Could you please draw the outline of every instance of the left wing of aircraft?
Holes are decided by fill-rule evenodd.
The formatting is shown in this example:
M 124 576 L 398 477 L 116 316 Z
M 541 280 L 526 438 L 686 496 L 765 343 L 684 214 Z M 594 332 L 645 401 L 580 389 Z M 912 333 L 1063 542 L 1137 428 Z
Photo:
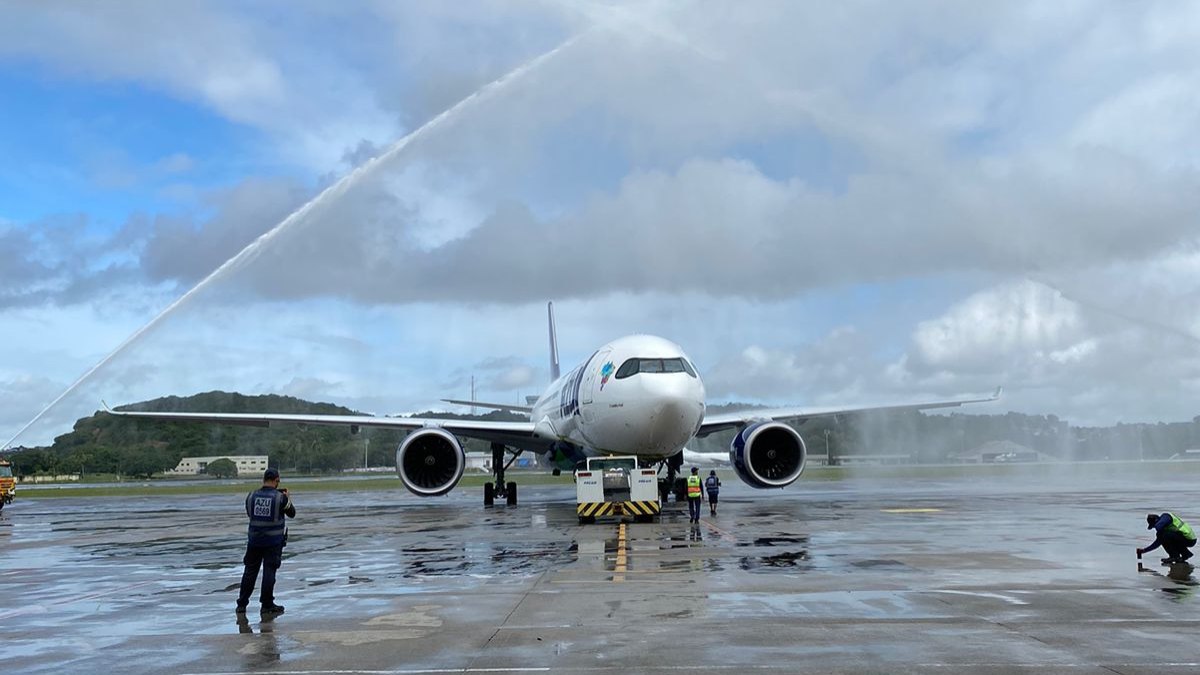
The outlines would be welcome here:
M 498 410 L 530 414 L 533 410 L 532 406 L 525 406 L 508 404 L 473 401 L 454 399 L 442 399 L 443 402 L 464 406 Z
M 365 427 L 411 430 L 426 428 L 441 428 L 463 437 L 501 443 L 512 447 L 544 453 L 551 442 L 535 435 L 533 422 L 497 422 L 450 419 L 387 417 L 360 415 L 255 414 L 188 413 L 184 412 L 147 412 L 111 410 L 106 407 L 106 411 L 113 416 L 171 422 L 203 422 L 262 427 L 283 424 L 341 426 L 354 430 Z
M 998 400 L 1002 392 L 1002 387 L 998 387 L 990 397 L 885 405 L 849 407 L 795 407 L 754 409 L 706 415 L 696 435 L 700 437 L 722 430 L 738 428 L 757 421 L 785 421 L 800 423 L 814 417 L 823 417 L 882 411 L 912 411 L 961 406 L 965 404 L 987 402 Z

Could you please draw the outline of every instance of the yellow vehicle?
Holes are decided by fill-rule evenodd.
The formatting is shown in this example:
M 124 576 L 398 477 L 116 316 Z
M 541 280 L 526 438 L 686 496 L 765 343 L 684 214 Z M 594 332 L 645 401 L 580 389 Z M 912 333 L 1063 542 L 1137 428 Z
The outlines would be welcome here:
M 12 466 L 8 460 L 0 459 L 0 510 L 2 510 L 4 505 L 11 503 L 15 495 L 15 478 L 13 477 Z

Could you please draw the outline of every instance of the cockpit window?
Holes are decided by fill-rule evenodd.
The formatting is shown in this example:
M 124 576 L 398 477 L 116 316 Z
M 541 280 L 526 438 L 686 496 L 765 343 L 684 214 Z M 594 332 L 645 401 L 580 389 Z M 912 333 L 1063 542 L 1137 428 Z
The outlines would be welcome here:
M 625 361 L 616 372 L 615 377 L 617 379 L 623 379 L 637 373 L 640 363 L 640 359 L 632 358 Z
M 665 359 L 643 358 L 632 358 L 625 361 L 617 371 L 615 375 L 615 379 L 623 379 L 638 373 L 686 373 L 692 377 L 697 377 L 695 370 L 687 361 L 681 358 Z

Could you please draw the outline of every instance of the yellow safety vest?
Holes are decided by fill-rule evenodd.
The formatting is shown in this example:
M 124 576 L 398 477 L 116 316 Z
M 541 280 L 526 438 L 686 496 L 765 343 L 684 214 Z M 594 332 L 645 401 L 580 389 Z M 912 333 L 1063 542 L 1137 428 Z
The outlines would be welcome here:
M 1181 519 L 1171 513 L 1172 523 L 1164 529 L 1177 531 L 1187 539 L 1196 540 L 1196 537 L 1191 527 Z M 689 488 L 689 495 L 690 493 L 690 486 Z
M 701 498 L 701 481 L 699 475 L 692 475 L 687 478 L 687 496 L 689 499 L 696 498 Z

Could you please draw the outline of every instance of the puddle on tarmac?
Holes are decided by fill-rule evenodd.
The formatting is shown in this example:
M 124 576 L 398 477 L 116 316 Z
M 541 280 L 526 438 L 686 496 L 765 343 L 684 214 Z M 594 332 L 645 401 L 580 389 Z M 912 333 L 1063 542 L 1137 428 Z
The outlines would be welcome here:
M 808 536 L 792 536 L 777 535 L 773 536 L 756 538 L 753 542 L 738 542 L 736 545 L 740 547 L 757 546 L 764 546 L 768 547 L 792 545 L 800 544 L 807 545 L 809 540 Z
M 884 568 L 893 569 L 908 569 L 908 566 L 896 560 L 876 559 L 868 559 L 851 562 L 851 566 L 866 569 Z

